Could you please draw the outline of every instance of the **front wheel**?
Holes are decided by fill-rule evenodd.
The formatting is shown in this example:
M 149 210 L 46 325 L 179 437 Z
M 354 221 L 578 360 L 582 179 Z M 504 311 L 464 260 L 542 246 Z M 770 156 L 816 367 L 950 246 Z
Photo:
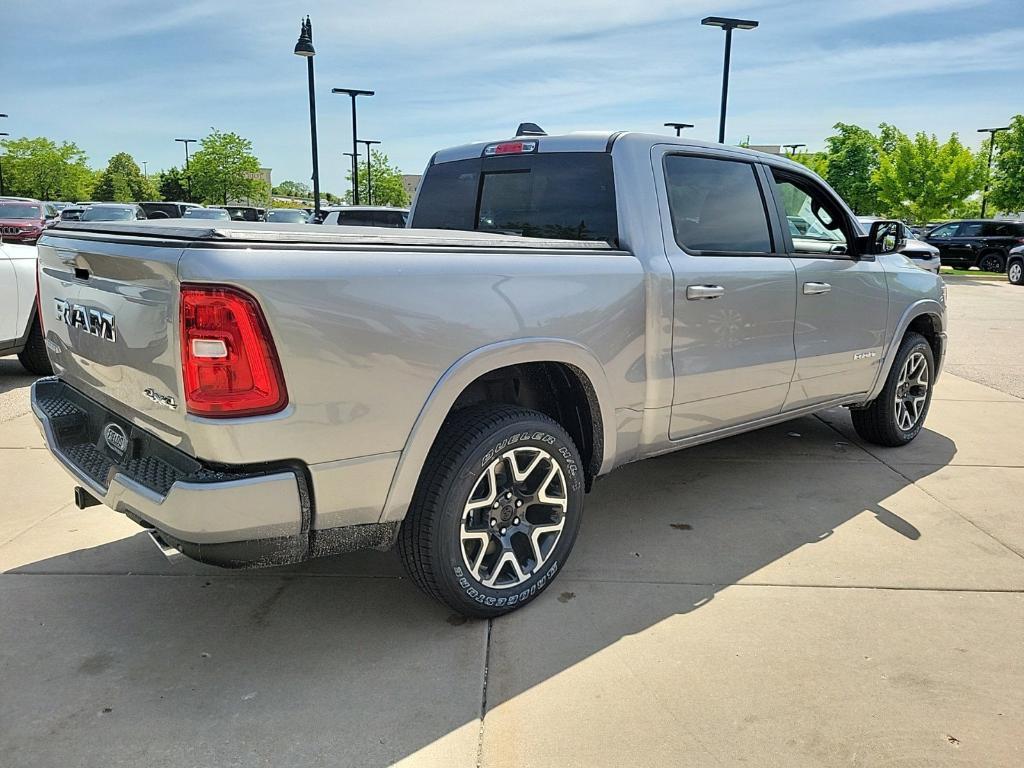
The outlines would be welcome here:
M 1018 259 L 1013 261 L 1008 268 L 1008 279 L 1011 284 L 1021 286 L 1019 285 L 1024 285 L 1024 262 Z
M 997 252 L 991 252 L 983 254 L 979 260 L 979 268 L 983 271 L 998 273 L 1002 273 L 1005 268 L 1005 263 L 1002 255 Z
M 935 367 L 933 352 L 927 340 L 918 333 L 910 332 L 903 339 L 882 390 L 878 397 L 866 407 L 851 410 L 853 425 L 859 436 L 869 442 L 884 446 L 895 447 L 905 445 L 915 438 L 922 429 L 931 401 Z
M 565 565 L 580 526 L 585 483 L 582 463 L 574 442 L 560 425 L 539 412 L 511 406 L 476 406 L 455 412 L 445 424 L 425 464 L 414 497 L 399 536 L 399 550 L 406 572 L 424 592 L 464 615 L 485 618 L 497 616 L 526 604 L 543 591 Z

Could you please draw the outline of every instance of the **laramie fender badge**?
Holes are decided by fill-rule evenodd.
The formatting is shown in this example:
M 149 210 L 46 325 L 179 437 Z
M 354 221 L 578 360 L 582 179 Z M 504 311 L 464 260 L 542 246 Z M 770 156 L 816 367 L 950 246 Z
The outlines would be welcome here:
M 123 456 L 128 447 L 128 436 L 124 429 L 120 426 L 114 423 L 108 423 L 103 428 L 102 435 L 105 443 L 113 452 L 119 456 Z

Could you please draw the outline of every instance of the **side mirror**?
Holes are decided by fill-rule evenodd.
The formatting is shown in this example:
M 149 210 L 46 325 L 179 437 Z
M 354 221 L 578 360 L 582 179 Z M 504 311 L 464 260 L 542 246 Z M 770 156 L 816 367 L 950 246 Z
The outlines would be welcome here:
M 899 221 L 891 220 L 879 220 L 872 223 L 862 252 L 873 255 L 880 255 L 898 252 L 905 247 L 906 241 L 902 225 Z

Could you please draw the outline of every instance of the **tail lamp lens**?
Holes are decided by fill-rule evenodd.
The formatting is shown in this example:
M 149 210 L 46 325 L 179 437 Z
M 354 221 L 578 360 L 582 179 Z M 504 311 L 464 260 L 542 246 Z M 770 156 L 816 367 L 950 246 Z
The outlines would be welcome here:
M 277 354 L 265 319 L 257 302 L 242 290 L 227 286 L 183 285 L 181 290 L 180 331 L 185 399 L 189 413 L 206 417 L 223 418 L 270 414 L 281 410 L 287 405 L 287 394 Z

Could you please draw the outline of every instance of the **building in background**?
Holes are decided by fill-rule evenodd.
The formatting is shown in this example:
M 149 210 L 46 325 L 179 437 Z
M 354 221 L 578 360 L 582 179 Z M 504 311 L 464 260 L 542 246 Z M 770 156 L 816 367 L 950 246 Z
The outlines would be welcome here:
M 403 188 L 411 201 L 414 196 L 422 177 L 418 174 L 402 174 L 402 182 Z

